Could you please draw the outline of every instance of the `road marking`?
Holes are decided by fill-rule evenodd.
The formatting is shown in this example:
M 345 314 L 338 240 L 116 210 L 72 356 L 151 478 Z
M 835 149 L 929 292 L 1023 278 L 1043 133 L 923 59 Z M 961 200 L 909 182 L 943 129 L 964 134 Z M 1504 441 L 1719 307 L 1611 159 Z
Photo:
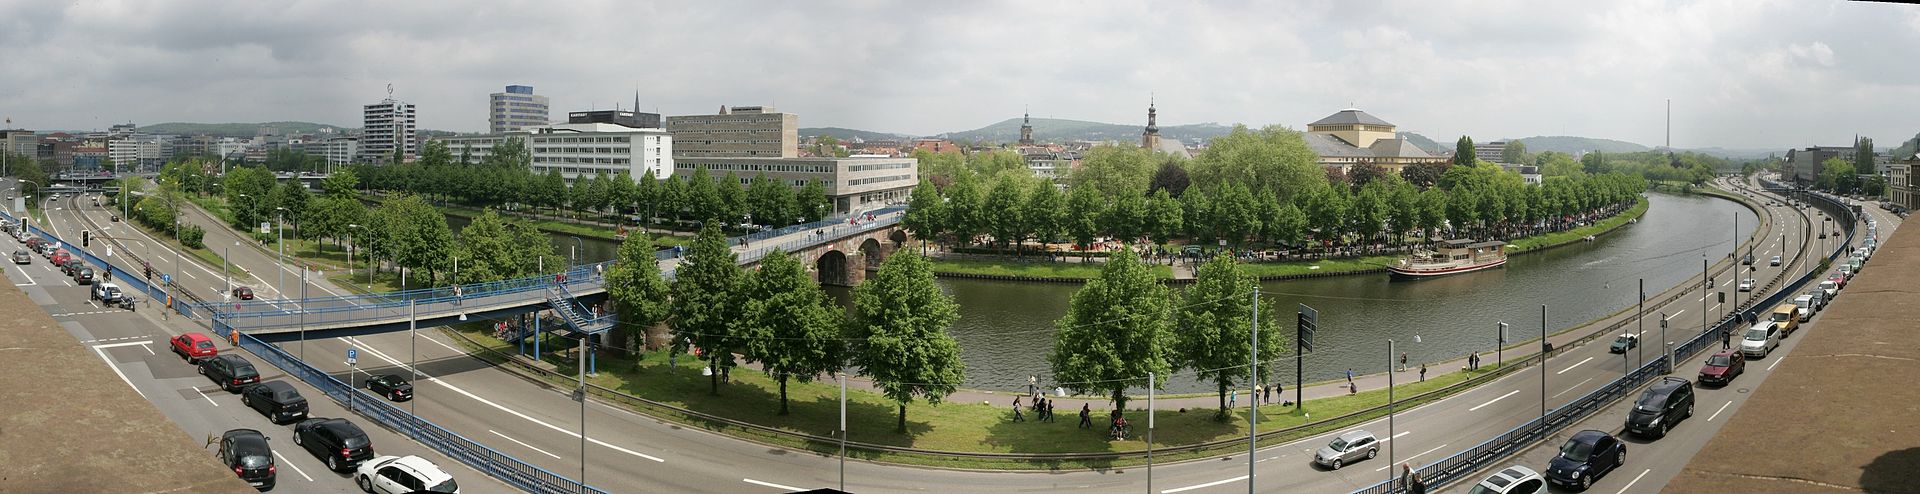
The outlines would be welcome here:
M 106 345 L 93 347 L 97 354 L 124 382 L 144 399 L 146 399 L 144 393 L 134 386 L 124 373 L 104 354 L 104 349 L 110 346 Z
M 27 278 L 28 282 L 23 284 L 16 283 L 15 286 L 32 286 L 38 284 L 28 272 L 22 267 L 16 264 L 15 267 Z
M 1731 405 L 1731 399 L 1721 407 L 1713 414 L 1709 417 L 1708 421 L 1713 421 L 1721 413 L 1727 408 Z
M 199 394 L 207 401 L 217 407 L 221 406 L 216 402 L 215 402 L 207 395 L 196 387 L 195 386 L 194 390 Z
M 1784 360 L 1784 356 L 1777 359 L 1771 364 L 1767 368 L 1768 371 L 1774 370 L 1772 369 Z
M 1170 494 L 1209 487 L 1235 482 L 1248 479 L 1250 476 L 1243 475 L 1237 477 L 1208 483 L 1179 488 L 1163 490 L 1159 492 L 1162 494 Z
M 1631 481 L 1625 486 L 1615 494 L 1623 494 L 1648 473 L 1650 472 L 1650 468 L 1642 471 L 1642 473 L 1638 475 Z
M 1565 368 L 1562 370 L 1557 372 L 1556 375 L 1565 373 L 1589 361 L 1593 360 L 1594 357 L 1589 357 L 1581 361 Z
M 1390 441 L 1406 435 L 1410 433 L 1410 431 L 1403 431 L 1405 432 L 1400 432 L 1396 434 L 1391 437 L 1381 441 L 1382 443 Z
M 1447 444 L 1443 444 L 1441 445 L 1423 452 L 1406 457 L 1399 458 L 1402 460 L 1406 460 L 1424 455 L 1438 450 L 1447 446 Z M 1375 472 L 1383 471 L 1392 466 L 1393 465 L 1389 464 L 1376 469 Z
M 424 372 L 418 374 L 430 381 L 489 406 L 577 439 L 581 437 L 578 433 L 545 422 L 480 397 L 465 390 L 447 383 Z M 387 361 L 400 368 L 417 371 L 411 367 L 399 361 L 394 359 L 353 337 L 344 338 L 377 357 Z M 588 437 L 587 441 L 621 452 L 658 462 L 664 462 L 664 459 L 634 451 Z
M 1476 411 L 1479 409 L 1487 406 L 1518 393 L 1518 389 L 1514 390 L 1479 405 L 1469 408 L 1469 412 Z
M 746 478 L 742 478 L 744 482 L 778 489 L 782 489 L 790 492 L 805 491 L 805 489 L 767 482 Z
M 1590 381 L 1594 378 L 1589 378 L 1563 391 L 1552 396 L 1552 398 L 1557 398 L 1565 393 L 1573 391 L 1580 388 L 1580 387 Z
M 1666 319 L 1671 319 L 1680 315 L 1680 314 L 1684 313 L 1686 309 L 1681 309 L 1681 310 L 1674 313 L 1666 316 Z
M 532 450 L 547 455 L 556 459 L 561 459 L 561 457 L 518 440 L 512 438 L 498 432 L 490 429 L 489 432 L 504 439 L 515 443 Z
M 289 461 L 283 456 L 281 456 L 277 451 L 273 454 L 280 459 L 280 464 L 285 464 L 291 467 L 304 478 L 310 482 L 314 481 L 311 477 L 304 473 L 304 471 Z

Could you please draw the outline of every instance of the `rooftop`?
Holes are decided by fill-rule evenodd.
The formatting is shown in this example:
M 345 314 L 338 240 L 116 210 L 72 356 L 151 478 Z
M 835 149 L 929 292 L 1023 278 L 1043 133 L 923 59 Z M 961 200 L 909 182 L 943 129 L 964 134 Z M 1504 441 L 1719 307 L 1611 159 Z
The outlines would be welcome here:
M 1350 125 L 1355 124 L 1389 126 L 1394 125 L 1358 109 L 1345 109 L 1310 124 L 1310 126 L 1325 125 Z

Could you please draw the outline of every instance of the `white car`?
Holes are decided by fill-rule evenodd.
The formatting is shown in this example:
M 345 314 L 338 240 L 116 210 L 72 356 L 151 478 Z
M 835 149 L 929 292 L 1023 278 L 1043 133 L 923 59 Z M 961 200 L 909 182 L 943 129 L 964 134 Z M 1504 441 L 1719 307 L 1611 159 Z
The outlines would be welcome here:
M 1546 492 L 1545 479 L 1538 473 L 1526 467 L 1516 465 L 1504 469 L 1475 484 L 1468 494 L 1532 494 Z
M 417 456 L 409 455 L 404 457 L 382 456 L 361 463 L 355 474 L 356 482 L 363 491 L 384 494 L 403 494 L 416 492 L 459 493 L 458 486 L 451 476 L 429 461 Z
M 1756 284 L 1756 279 L 1748 278 L 1740 281 L 1737 289 L 1741 292 L 1751 292 Z
M 1780 266 L 1782 263 L 1782 257 L 1777 255 L 1771 257 L 1769 262 L 1770 266 Z

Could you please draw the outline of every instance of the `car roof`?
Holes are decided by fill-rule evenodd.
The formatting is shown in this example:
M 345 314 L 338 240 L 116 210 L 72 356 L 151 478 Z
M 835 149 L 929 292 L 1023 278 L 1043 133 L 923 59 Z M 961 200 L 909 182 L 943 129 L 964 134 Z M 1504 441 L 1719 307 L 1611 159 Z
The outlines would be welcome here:
M 261 386 L 265 389 L 276 392 L 276 393 L 284 391 L 293 390 L 291 385 L 281 381 L 263 381 L 257 385 Z
M 1569 438 L 1570 441 L 1578 441 L 1588 443 L 1596 442 L 1603 437 L 1610 436 L 1606 432 L 1590 429 L 1579 431 Z
M 1484 480 L 1482 484 L 1493 483 L 1493 487 L 1503 488 L 1523 479 L 1539 477 L 1538 473 L 1526 467 L 1518 465 L 1514 465 L 1503 469 Z
M 430 486 L 452 478 L 451 476 L 440 469 L 433 463 L 423 458 L 413 455 L 408 455 L 391 460 L 389 463 L 403 466 L 410 469 L 424 477 L 422 480 Z
M 338 432 L 344 432 L 365 435 L 364 431 L 349 420 L 344 418 L 328 418 L 316 423 L 315 426 L 322 427 L 334 430 Z
M 1363 430 L 1354 430 L 1342 434 L 1337 438 L 1348 442 L 1352 442 L 1359 439 L 1374 436 L 1371 432 Z
M 182 334 L 181 336 L 185 337 L 191 341 L 210 341 L 211 338 L 202 333 L 196 332 L 191 332 Z M 105 286 L 112 286 L 110 285 L 102 285 Z
M 1726 350 L 1722 350 L 1713 354 L 1712 356 L 1726 356 L 1730 357 L 1734 355 L 1738 355 L 1740 353 L 1738 351 L 1730 349 Z

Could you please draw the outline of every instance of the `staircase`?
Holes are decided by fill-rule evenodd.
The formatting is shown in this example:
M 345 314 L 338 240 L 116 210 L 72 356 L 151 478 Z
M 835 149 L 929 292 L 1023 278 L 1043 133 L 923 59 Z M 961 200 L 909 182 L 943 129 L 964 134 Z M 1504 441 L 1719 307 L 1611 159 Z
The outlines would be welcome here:
M 578 303 L 575 297 L 565 289 L 564 285 L 556 284 L 548 287 L 548 295 L 547 299 L 555 314 L 565 321 L 572 331 L 584 334 L 595 334 L 607 331 L 613 326 L 615 319 L 612 315 L 605 315 L 595 318 L 588 309 Z

